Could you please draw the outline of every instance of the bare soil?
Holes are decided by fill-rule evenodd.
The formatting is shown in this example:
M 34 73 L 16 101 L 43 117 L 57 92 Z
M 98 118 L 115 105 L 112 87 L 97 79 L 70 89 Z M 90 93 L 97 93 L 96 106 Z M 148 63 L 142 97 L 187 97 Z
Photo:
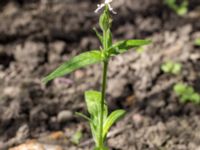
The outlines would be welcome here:
M 63 149 L 70 150 L 91 150 L 93 146 L 91 139 L 89 127 L 86 121 L 74 115 L 76 111 L 87 113 L 83 97 L 84 91 L 90 89 L 99 89 L 101 76 L 101 65 L 95 65 L 77 71 L 62 78 L 57 79 L 46 85 L 41 83 L 41 79 L 61 63 L 82 52 L 100 47 L 91 27 L 98 27 L 98 14 L 93 13 L 96 7 L 97 1 L 91 0 L 53 0 L 49 1 L 41 0 L 1 0 L 0 5 L 0 99 L 0 149 L 5 150 L 34 138 L 37 142 L 47 145 L 56 145 Z M 154 43 L 144 48 L 145 52 L 139 55 L 135 50 L 111 59 L 108 77 L 109 78 L 107 94 L 107 98 L 110 110 L 121 108 L 127 110 L 127 115 L 113 127 L 109 135 L 108 144 L 112 150 L 200 150 L 200 106 L 191 103 L 181 104 L 171 88 L 176 83 L 182 81 L 191 85 L 200 93 L 200 47 L 194 47 L 194 40 L 200 36 L 200 0 L 191 0 L 188 14 L 183 17 L 178 16 L 159 0 L 115 0 L 112 5 L 119 14 L 114 16 L 114 23 L 113 28 L 114 40 L 134 38 L 150 38 Z M 160 68 L 161 64 L 168 60 L 174 60 L 183 64 L 183 72 L 177 76 L 163 73 Z M 70 140 L 76 131 L 81 131 L 83 135 L 80 144 L 76 145 Z

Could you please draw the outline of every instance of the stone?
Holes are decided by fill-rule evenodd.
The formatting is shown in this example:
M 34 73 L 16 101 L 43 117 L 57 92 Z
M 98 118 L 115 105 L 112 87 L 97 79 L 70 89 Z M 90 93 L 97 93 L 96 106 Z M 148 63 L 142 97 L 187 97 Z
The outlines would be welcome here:
M 127 84 L 127 80 L 122 78 L 113 78 L 115 79 L 110 79 L 108 82 L 108 90 L 107 90 L 110 95 L 115 98 L 119 97 L 119 96 L 123 95 L 125 85 Z
M 39 42 L 28 41 L 23 45 L 21 44 L 16 47 L 15 54 L 16 61 L 20 62 L 22 64 L 27 66 L 31 66 L 32 68 L 36 67 L 43 62 L 44 62 L 45 58 L 45 45 L 43 43 Z
M 62 110 L 64 111 L 59 112 L 57 116 L 57 119 L 59 123 L 61 123 L 71 120 L 73 117 L 73 113 L 72 112 L 67 110 Z
M 59 146 L 55 145 L 42 144 L 38 142 L 35 140 L 30 140 L 25 143 L 13 148 L 8 149 L 11 150 L 62 150 L 64 149 Z
M 65 42 L 60 41 L 56 41 L 56 42 L 50 44 L 49 46 L 50 50 L 49 49 L 48 59 L 50 63 L 54 63 L 59 61 L 60 59 L 61 61 L 61 54 L 65 51 L 66 47 L 66 46 Z

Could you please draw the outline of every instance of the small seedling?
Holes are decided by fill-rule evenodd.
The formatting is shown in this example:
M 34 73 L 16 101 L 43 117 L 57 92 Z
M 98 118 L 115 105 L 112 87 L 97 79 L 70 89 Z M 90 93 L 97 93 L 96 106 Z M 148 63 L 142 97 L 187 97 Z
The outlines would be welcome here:
M 92 90 L 85 92 L 85 99 L 88 111 L 90 116 L 89 117 L 80 113 L 76 113 L 83 117 L 88 121 L 90 125 L 93 138 L 96 146 L 95 146 L 94 150 L 108 150 L 105 144 L 106 138 L 110 128 L 115 122 L 125 114 L 125 111 L 121 109 L 111 112 L 111 114 L 108 114 L 108 107 L 106 103 L 105 96 L 106 90 L 107 76 L 107 72 L 109 60 L 112 57 L 125 52 L 132 48 L 136 48 L 145 45 L 149 44 L 151 42 L 148 40 L 125 40 L 117 42 L 113 45 L 111 27 L 112 23 L 112 18 L 110 12 L 110 10 L 113 14 L 117 14 L 116 13 L 111 6 L 112 0 L 105 0 L 104 4 L 97 5 L 98 7 L 96 11 L 97 13 L 100 9 L 105 8 L 99 20 L 100 29 L 103 31 L 100 33 L 95 29 L 96 34 L 99 39 L 102 46 L 100 46 L 100 50 L 94 50 L 87 52 L 85 52 L 77 56 L 66 62 L 59 67 L 42 80 L 46 83 L 58 77 L 60 77 L 70 73 L 75 70 L 92 64 L 98 63 L 102 63 L 103 67 L 102 76 L 102 85 L 101 92 Z
M 173 62 L 174 61 L 167 61 L 166 63 L 162 64 L 161 68 L 163 72 L 171 74 L 177 75 L 181 72 L 182 68 L 182 64 Z
M 78 131 L 72 136 L 71 141 L 73 144 L 78 145 L 82 137 L 82 132 L 80 131 Z
M 194 43 L 196 47 L 197 46 L 200 46 L 200 38 L 199 38 L 197 39 L 196 39 Z
M 186 102 L 191 102 L 195 103 L 200 104 L 200 94 L 198 94 L 198 93 L 194 91 L 194 88 L 188 85 L 181 83 L 177 83 L 176 85 L 175 83 L 173 90 L 174 88 L 174 93 L 175 91 L 176 95 L 180 97 L 181 102 L 185 103 Z
M 165 0 L 165 2 L 168 6 L 170 8 L 174 11 L 177 12 L 175 13 L 181 16 L 185 16 L 183 15 L 187 14 L 188 10 L 189 2 L 188 0 L 182 0 L 182 3 L 178 5 L 177 2 L 177 0 Z

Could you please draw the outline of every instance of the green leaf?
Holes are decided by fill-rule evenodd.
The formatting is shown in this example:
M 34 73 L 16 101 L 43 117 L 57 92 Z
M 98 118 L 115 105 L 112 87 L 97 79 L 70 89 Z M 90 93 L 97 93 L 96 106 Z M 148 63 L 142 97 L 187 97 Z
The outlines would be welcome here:
M 169 62 L 167 62 L 163 64 L 162 64 L 161 68 L 163 72 L 168 73 L 172 72 L 173 68 L 173 64 L 170 60 Z
M 113 112 L 108 116 L 108 117 L 105 122 L 103 128 L 103 138 L 105 139 L 109 130 L 113 124 L 125 114 L 125 111 L 123 110 L 117 110 Z
M 176 13 L 181 16 L 185 15 L 186 13 L 187 15 L 188 9 L 186 6 L 182 6 L 180 7 L 176 10 Z
M 103 36 L 98 32 L 96 28 L 93 28 L 93 29 L 97 36 L 100 42 L 103 44 Z
M 163 64 L 162 64 L 161 68 L 163 72 L 168 73 L 170 73 L 176 75 L 180 73 L 182 69 L 182 64 L 171 61 L 169 61 L 167 62 Z
M 175 11 L 178 15 L 182 16 L 186 14 L 188 11 L 188 7 L 189 3 L 188 0 L 182 0 L 182 2 L 179 6 L 177 3 L 177 0 L 165 0 L 165 2 L 169 7 L 170 8 Z
M 199 38 L 195 40 L 195 44 L 196 46 L 200 46 L 200 38 Z
M 112 34 L 109 28 L 106 32 L 107 42 L 108 43 L 106 43 L 108 48 L 112 46 Z
M 179 96 L 185 93 L 186 92 L 187 86 L 185 84 L 181 83 L 178 83 L 174 85 L 174 89 L 173 87 L 175 93 Z
M 101 97 L 101 93 L 97 91 L 89 90 L 91 91 L 86 91 L 85 94 L 85 98 L 87 106 L 88 112 L 89 112 L 91 116 L 96 117 L 98 118 L 98 114 L 100 114 Z M 108 111 L 108 109 L 106 105 L 104 107 L 104 116 L 107 117 Z
M 122 41 L 115 43 L 112 47 L 107 50 L 110 55 L 114 55 L 119 54 L 125 52 L 130 49 L 133 48 L 146 45 L 151 43 L 151 41 L 147 40 L 125 40 L 123 41 Z
M 100 62 L 103 60 L 102 56 L 100 51 L 94 50 L 95 51 L 91 51 L 83 53 L 77 56 L 76 56 L 70 60 L 66 62 L 59 67 L 54 71 L 48 75 L 48 76 L 43 79 L 43 82 L 46 83 L 51 80 L 55 78 L 63 76 L 72 72 L 76 70 L 77 69 L 93 64 Z
M 100 17 L 99 22 L 100 27 L 102 30 L 103 31 L 107 31 L 110 27 L 111 26 L 110 21 L 110 13 L 108 7 L 109 6 L 106 6 L 104 11 Z
M 182 103 L 185 103 L 189 101 L 190 99 L 190 95 L 184 94 L 183 95 L 182 94 L 180 98 Z
M 176 1 L 174 0 L 165 0 L 165 2 L 170 8 L 174 6 Z
M 184 94 L 186 94 L 190 96 L 193 94 L 194 94 L 194 88 L 189 86 L 188 85 Z
M 92 121 L 89 117 L 82 113 L 78 112 L 74 113 L 78 116 L 79 116 L 87 120 L 88 121 Z
M 90 115 L 95 116 L 97 116 L 99 111 L 98 108 L 100 107 L 101 97 L 101 93 L 97 91 L 94 91 L 90 90 L 92 91 L 86 91 L 85 94 L 85 100 L 87 105 L 88 113 L 89 111 Z
M 185 13 L 186 15 L 188 11 L 189 1 L 187 0 L 183 0 L 182 4 L 180 6 L 177 11 L 177 14 L 181 16 L 185 15 Z
M 95 142 L 97 146 L 99 139 L 99 134 L 98 130 L 99 132 L 99 127 L 98 122 L 91 121 L 90 123 L 89 121 L 90 125 L 90 126 L 92 134 L 93 139 Z
M 197 104 L 199 104 L 200 102 L 200 95 L 196 92 L 195 91 L 193 87 L 182 83 L 179 83 L 174 86 L 174 90 L 179 97 L 180 97 L 181 101 L 181 102 L 185 103 L 186 102 L 193 102 Z
M 177 75 L 181 72 L 182 68 L 182 64 L 178 63 L 175 63 L 173 67 L 172 72 L 173 74 Z
M 190 98 L 192 102 L 199 104 L 200 102 L 200 95 L 197 93 L 193 93 Z
M 71 141 L 72 143 L 78 145 L 82 137 L 83 136 L 81 131 L 78 131 L 72 136 Z
M 87 107 L 87 109 L 91 116 L 90 123 L 91 130 L 92 132 L 93 138 L 96 144 L 98 143 L 99 139 L 99 129 L 100 125 L 99 127 L 100 122 L 99 118 L 100 118 L 101 100 L 101 94 L 100 92 L 91 90 L 92 91 L 86 91 L 85 94 L 85 99 Z M 104 105 L 104 113 L 103 111 L 104 117 L 104 121 L 105 121 L 108 115 L 108 109 L 106 105 Z

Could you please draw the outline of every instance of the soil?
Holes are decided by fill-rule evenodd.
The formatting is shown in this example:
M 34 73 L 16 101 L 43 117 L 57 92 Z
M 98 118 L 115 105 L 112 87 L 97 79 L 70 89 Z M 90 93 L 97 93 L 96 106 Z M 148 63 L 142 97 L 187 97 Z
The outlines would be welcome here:
M 99 89 L 101 76 L 101 65 L 94 65 L 53 81 L 46 85 L 41 82 L 41 78 L 57 67 L 61 63 L 78 54 L 85 51 L 98 48 L 99 43 L 91 27 L 98 27 L 98 14 L 93 13 L 96 8 L 97 1 L 91 0 L 67 0 L 63 1 L 59 0 L 1 0 L 0 5 L 0 83 L 0 149 L 7 149 L 23 143 L 27 144 L 26 140 L 34 140 L 28 143 L 46 144 L 46 149 L 86 150 L 92 149 L 92 145 L 89 127 L 86 121 L 73 114 L 77 111 L 87 113 L 83 97 L 84 91 L 90 89 Z M 194 40 L 200 36 L 200 0 L 191 0 L 188 14 L 182 17 L 178 16 L 159 0 L 114 0 L 113 7 L 119 13 L 114 16 L 113 30 L 114 40 L 136 38 L 150 38 L 154 43 L 144 48 L 145 52 L 139 54 L 133 50 L 112 59 L 109 65 L 107 98 L 110 110 L 122 108 L 127 111 L 126 116 L 115 125 L 109 134 L 108 145 L 112 150 L 200 150 L 200 106 L 192 103 L 182 104 L 171 88 L 174 84 L 181 81 L 193 86 L 197 92 L 200 92 L 200 47 L 194 46 Z M 177 76 L 163 73 L 159 66 L 168 60 L 173 60 L 183 64 L 183 72 Z M 77 131 L 81 131 L 83 135 L 79 144 L 73 144 L 71 139 Z

